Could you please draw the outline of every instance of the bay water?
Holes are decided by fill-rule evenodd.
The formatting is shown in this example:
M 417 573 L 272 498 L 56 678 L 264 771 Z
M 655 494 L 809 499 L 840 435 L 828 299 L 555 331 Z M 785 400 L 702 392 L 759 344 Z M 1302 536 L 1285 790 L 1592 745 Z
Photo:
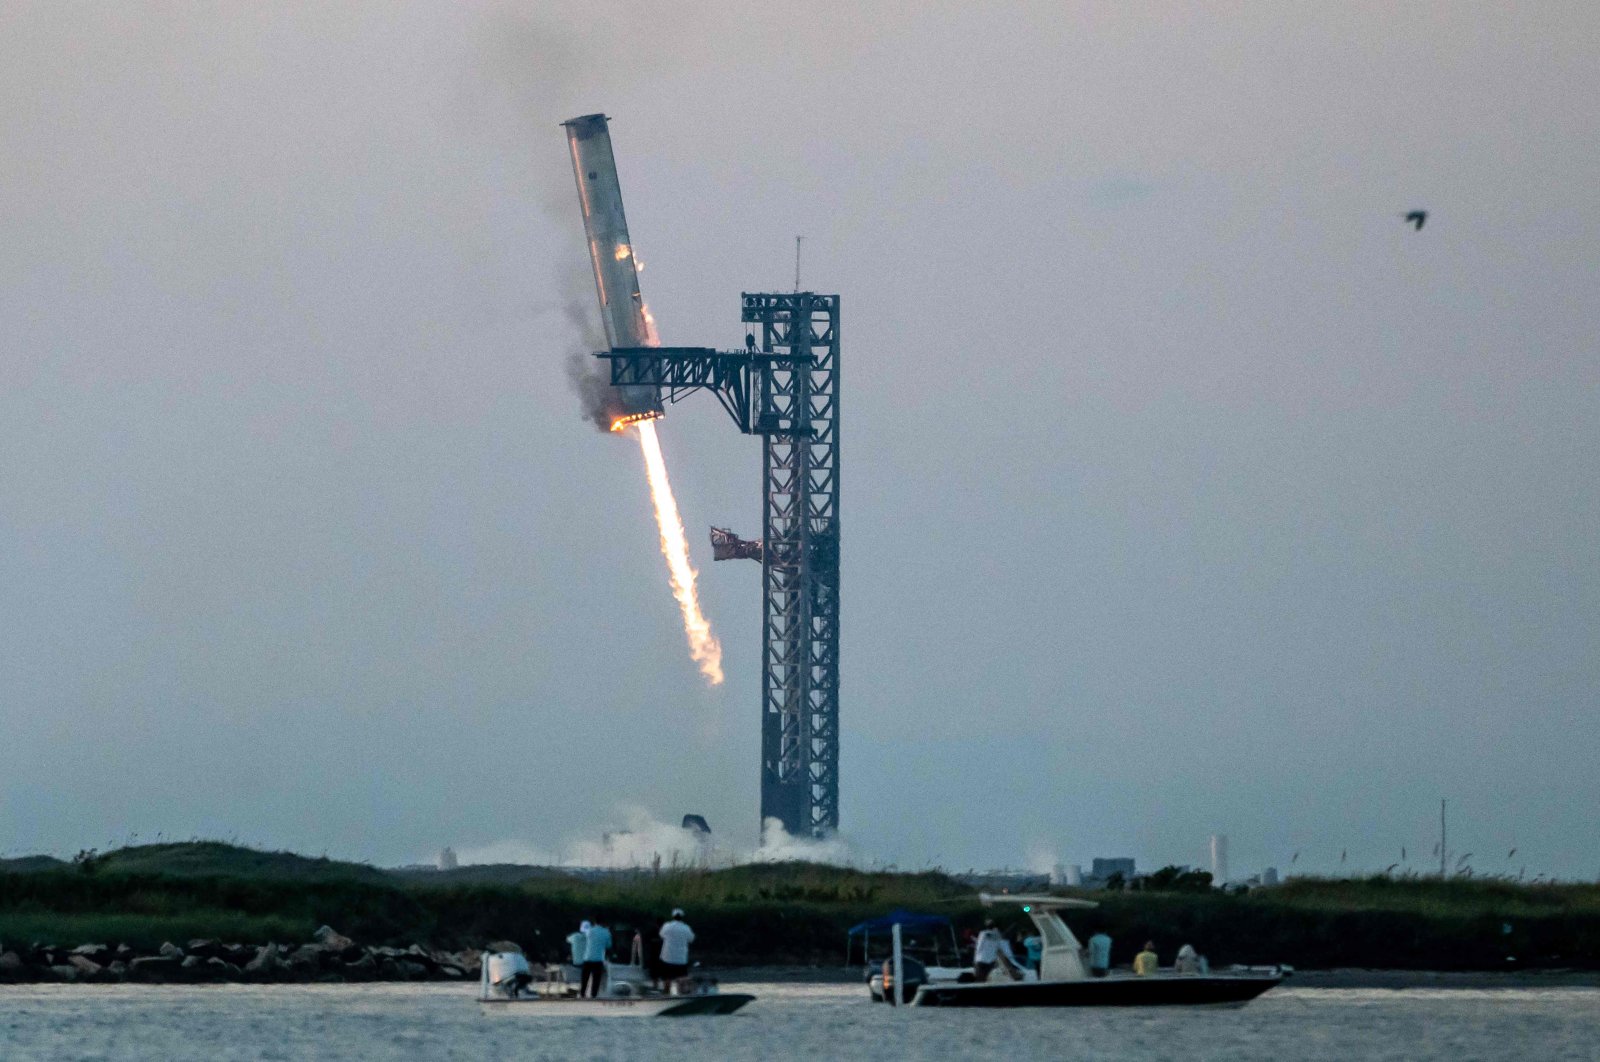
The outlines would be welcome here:
M 936 1010 L 873 1005 L 860 984 L 729 984 L 724 991 L 750 991 L 759 998 L 734 1016 L 683 1019 L 494 1017 L 481 1014 L 471 985 L 189 986 L 15 986 L 0 988 L 0 1058 L 6 1062 L 116 1060 L 471 1060 L 475 1062 L 690 1059 L 771 1060 L 792 1059 L 1173 1059 L 1576 1060 L 1600 1060 L 1600 988 L 1348 989 L 1281 987 L 1240 1009 Z

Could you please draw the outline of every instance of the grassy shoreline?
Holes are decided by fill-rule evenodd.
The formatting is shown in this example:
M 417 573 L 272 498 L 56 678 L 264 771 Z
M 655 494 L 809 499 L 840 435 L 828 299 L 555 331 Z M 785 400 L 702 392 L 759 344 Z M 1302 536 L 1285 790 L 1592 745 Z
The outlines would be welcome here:
M 614 928 L 622 946 L 635 927 L 649 932 L 672 906 L 685 906 L 700 938 L 696 956 L 714 966 L 842 966 L 847 927 L 896 907 L 944 913 L 965 929 L 991 915 L 1021 926 L 1017 911 L 980 908 L 971 889 L 938 872 L 903 874 L 791 863 L 708 870 L 641 871 L 589 879 L 551 869 L 470 867 L 454 873 L 407 872 L 205 843 L 126 848 L 77 863 L 0 861 L 0 947 L 37 942 L 68 948 L 89 941 L 148 947 L 200 938 L 254 945 L 303 941 L 324 924 L 366 945 L 466 949 L 509 938 L 538 958 L 556 958 L 565 935 L 582 918 L 599 918 Z M 1188 941 L 1218 964 L 1285 962 L 1303 969 L 1354 968 L 1421 971 L 1600 970 L 1600 885 L 1377 878 L 1341 880 L 1304 879 L 1238 896 L 1211 892 L 1100 892 L 1080 894 L 1101 904 L 1070 920 L 1081 936 L 1105 928 L 1117 942 L 1113 961 L 1124 962 L 1147 937 L 1166 955 Z

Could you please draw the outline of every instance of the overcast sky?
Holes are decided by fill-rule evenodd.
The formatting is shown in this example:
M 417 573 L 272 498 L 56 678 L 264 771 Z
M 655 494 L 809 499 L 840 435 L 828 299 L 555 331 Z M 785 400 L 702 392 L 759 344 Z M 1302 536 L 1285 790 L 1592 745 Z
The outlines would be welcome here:
M 1227 832 L 1236 874 L 1271 865 L 1329 871 L 1427 863 L 1442 795 L 1452 800 L 1452 846 L 1480 870 L 1600 876 L 1600 711 L 1599 194 L 1600 13 L 1591 2 L 846 4 L 404 3 L 9 3 L 0 12 L 0 841 L 9 854 L 199 835 L 389 863 L 502 843 L 558 853 L 634 816 L 703 813 L 722 837 L 748 844 L 758 827 L 759 567 L 709 562 L 708 523 L 759 535 L 760 450 L 706 397 L 672 408 L 661 434 L 730 680 L 708 691 L 687 655 L 652 524 L 637 447 L 585 425 L 562 368 L 581 338 L 562 306 L 593 295 L 560 119 L 607 111 L 647 298 L 667 343 L 739 345 L 738 293 L 792 286 L 793 236 L 805 233 L 804 286 L 842 296 L 842 821 L 861 858 L 960 867 L 1136 855 L 1142 865 L 1202 861 L 1207 834 Z M 1420 234 L 1399 215 L 1428 208 Z

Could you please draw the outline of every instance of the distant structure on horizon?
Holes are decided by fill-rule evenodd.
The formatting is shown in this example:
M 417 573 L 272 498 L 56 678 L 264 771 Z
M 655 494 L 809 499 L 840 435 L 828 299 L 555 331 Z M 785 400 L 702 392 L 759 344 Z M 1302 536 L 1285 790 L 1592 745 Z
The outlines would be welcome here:
M 458 857 L 451 847 L 445 846 L 438 855 L 436 863 L 437 869 L 441 871 L 450 871 L 458 868 Z
M 1083 875 L 1081 865 L 1077 864 L 1062 864 L 1058 863 L 1053 866 L 1050 878 L 1050 885 L 1057 886 L 1079 887 L 1083 885 Z
M 1227 847 L 1227 836 L 1222 834 L 1214 834 L 1209 837 L 1210 855 L 1210 867 L 1213 885 L 1220 887 L 1228 882 Z
M 1108 858 L 1096 857 L 1092 860 L 1090 877 L 1102 883 L 1108 880 L 1114 875 L 1120 875 L 1125 882 L 1137 877 L 1135 859 L 1130 857 L 1114 857 Z

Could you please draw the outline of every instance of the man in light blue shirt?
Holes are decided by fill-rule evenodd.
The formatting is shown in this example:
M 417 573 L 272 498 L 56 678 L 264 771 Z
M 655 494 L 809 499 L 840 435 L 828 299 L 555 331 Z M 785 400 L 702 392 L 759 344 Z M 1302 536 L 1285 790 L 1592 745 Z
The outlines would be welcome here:
M 585 933 L 586 949 L 581 969 L 582 973 L 580 992 L 582 996 L 595 997 L 599 995 L 605 979 L 605 965 L 607 954 L 612 944 L 612 938 L 608 929 L 597 922 L 589 926 Z
M 1040 971 L 1043 947 L 1042 937 L 1036 934 L 1025 938 L 1023 943 L 1029 967 L 1036 973 Z
M 1112 942 L 1111 938 L 1102 931 L 1095 934 L 1088 941 L 1089 965 L 1091 977 L 1105 977 L 1109 971 Z

